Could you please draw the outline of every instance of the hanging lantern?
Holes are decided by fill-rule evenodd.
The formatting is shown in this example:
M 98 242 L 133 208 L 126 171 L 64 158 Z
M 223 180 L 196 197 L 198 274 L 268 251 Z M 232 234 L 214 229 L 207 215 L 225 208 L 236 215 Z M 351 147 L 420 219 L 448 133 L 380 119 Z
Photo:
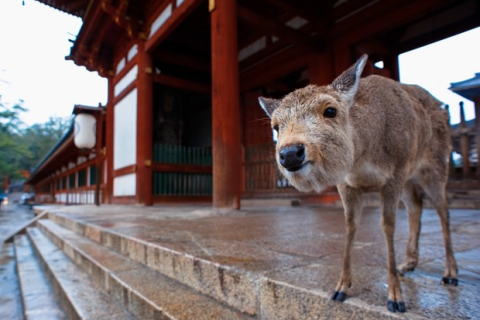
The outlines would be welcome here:
M 84 113 L 81 113 L 76 115 L 74 123 L 74 142 L 76 146 L 80 149 L 90 149 L 94 147 L 96 142 L 96 118 L 92 115 Z

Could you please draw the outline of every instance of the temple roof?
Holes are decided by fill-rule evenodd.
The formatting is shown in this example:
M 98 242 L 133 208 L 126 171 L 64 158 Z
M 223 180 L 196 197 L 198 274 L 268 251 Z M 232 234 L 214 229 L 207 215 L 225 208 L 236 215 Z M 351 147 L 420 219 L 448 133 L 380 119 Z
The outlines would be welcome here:
M 480 73 L 476 73 L 474 77 L 473 78 L 458 82 L 452 83 L 451 84 L 450 90 L 467 99 L 473 101 L 475 97 L 479 97 L 480 95 Z
M 69 14 L 82 18 L 87 10 L 90 0 L 36 0 L 44 4 Z

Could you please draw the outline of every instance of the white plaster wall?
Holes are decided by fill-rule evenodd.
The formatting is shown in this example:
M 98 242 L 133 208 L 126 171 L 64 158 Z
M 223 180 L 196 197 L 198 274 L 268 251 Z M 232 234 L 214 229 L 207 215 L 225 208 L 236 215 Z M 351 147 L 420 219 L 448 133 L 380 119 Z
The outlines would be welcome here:
M 137 112 L 137 89 L 134 89 L 118 103 L 114 106 L 114 169 L 117 169 L 136 164 L 136 154 Z
M 170 3 L 159 15 L 153 22 L 151 26 L 150 35 L 149 33 L 149 38 L 153 36 L 158 29 L 166 22 L 171 15 L 172 13 L 172 6 Z
M 130 174 L 129 174 L 114 178 L 113 195 L 116 196 L 128 196 L 135 195 L 136 193 L 136 173 L 132 173 Z
M 126 64 L 126 62 L 125 58 L 122 58 L 117 65 L 116 70 L 116 74 L 118 74 L 122 71 Z
M 127 57 L 128 61 L 131 61 L 136 55 L 138 51 L 138 47 L 137 44 L 136 44 L 132 46 L 128 52 Z
M 114 96 L 116 97 L 131 83 L 136 80 L 138 72 L 138 68 L 137 65 L 136 65 L 131 68 L 115 86 L 114 91 Z

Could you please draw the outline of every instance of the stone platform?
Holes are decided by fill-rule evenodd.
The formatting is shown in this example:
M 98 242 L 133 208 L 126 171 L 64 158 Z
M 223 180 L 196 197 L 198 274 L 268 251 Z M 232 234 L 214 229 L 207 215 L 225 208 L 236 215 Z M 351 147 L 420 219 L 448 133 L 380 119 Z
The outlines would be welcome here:
M 480 293 L 480 210 L 451 209 L 451 224 L 453 243 L 459 267 L 459 287 L 447 287 L 439 284 L 443 273 L 444 251 L 440 224 L 435 211 L 424 209 L 420 242 L 420 263 L 416 270 L 401 279 L 407 311 L 404 315 L 387 312 L 386 253 L 384 238 L 380 223 L 380 210 L 375 208 L 365 208 L 358 229 L 352 258 L 353 284 L 344 303 L 330 301 L 329 297 L 340 275 L 344 243 L 344 224 L 342 208 L 314 206 L 257 206 L 246 206 L 240 211 L 216 214 L 207 206 L 171 206 L 151 207 L 129 206 L 64 206 L 36 207 L 37 212 L 48 211 L 48 219 L 39 220 L 37 228 L 28 229 L 32 242 L 52 241 L 73 261 L 84 270 L 119 304 L 131 315 L 139 319 L 153 319 L 160 315 L 169 319 L 433 319 L 474 319 L 479 317 L 478 305 Z M 399 209 L 395 236 L 397 263 L 403 262 L 408 236 L 408 224 L 405 210 Z

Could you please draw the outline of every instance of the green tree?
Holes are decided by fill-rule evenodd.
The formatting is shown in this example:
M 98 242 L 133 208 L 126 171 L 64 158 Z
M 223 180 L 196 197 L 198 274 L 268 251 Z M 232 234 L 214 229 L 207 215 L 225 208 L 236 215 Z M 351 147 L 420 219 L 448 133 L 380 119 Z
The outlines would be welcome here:
M 32 156 L 29 158 L 25 158 L 20 163 L 20 167 L 28 170 L 37 165 L 43 158 L 56 144 L 71 125 L 71 118 L 51 117 L 46 123 L 40 124 L 35 124 L 23 130 L 21 135 L 22 143 L 27 149 Z
M 27 111 L 22 105 L 23 101 L 21 100 L 17 103 L 11 106 L 3 102 L 0 94 L 0 181 L 3 182 L 3 179 L 7 176 L 14 178 L 20 177 L 18 171 L 20 162 L 31 157 L 32 156 L 27 147 L 22 143 L 21 134 L 23 123 L 20 119 L 20 114 Z

